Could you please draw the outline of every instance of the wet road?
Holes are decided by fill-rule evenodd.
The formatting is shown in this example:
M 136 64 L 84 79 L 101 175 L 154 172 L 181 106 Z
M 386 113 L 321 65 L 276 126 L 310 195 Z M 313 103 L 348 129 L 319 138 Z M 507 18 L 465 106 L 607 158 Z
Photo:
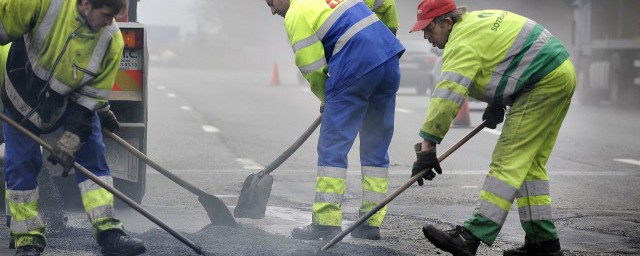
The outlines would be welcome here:
M 150 157 L 168 169 L 209 193 L 219 196 L 232 210 L 245 177 L 269 164 L 297 138 L 317 116 L 319 104 L 306 87 L 294 84 L 295 75 L 280 86 L 269 86 L 270 74 L 262 73 L 174 70 L 155 67 L 150 75 L 148 152 Z M 640 147 L 640 111 L 616 109 L 610 106 L 590 107 L 574 103 L 561 130 L 554 152 L 547 165 L 550 176 L 555 219 L 562 244 L 568 255 L 640 255 Z M 239 219 L 243 228 L 236 230 L 208 226 L 209 221 L 197 198 L 149 168 L 144 207 L 208 251 L 222 255 L 293 255 L 308 254 L 323 243 L 303 243 L 289 238 L 292 227 L 309 224 L 314 193 L 317 132 L 298 151 L 273 174 L 275 181 L 266 216 L 263 220 Z M 464 221 L 472 212 L 490 161 L 490 154 L 499 135 L 499 131 L 483 131 L 442 164 L 445 173 L 423 187 L 413 186 L 391 203 L 388 215 L 382 227 L 382 240 L 373 242 L 346 237 L 343 244 L 329 251 L 335 255 L 434 255 L 443 254 L 425 240 L 419 227 L 428 223 L 443 228 L 449 228 Z M 389 152 L 391 160 L 390 190 L 395 190 L 408 179 L 411 164 L 415 157 L 411 146 L 420 139 L 417 134 L 428 103 L 428 97 L 414 95 L 413 91 L 401 89 L 398 97 L 395 135 Z M 91 239 L 86 218 L 78 209 L 66 209 L 65 214 L 69 220 L 61 231 L 51 233 L 46 255 L 96 255 L 99 249 Z M 139 214 L 129 209 L 119 209 L 117 215 L 134 235 L 144 239 L 151 255 L 193 255 L 192 251 L 159 229 Z M 348 188 L 343 207 L 345 228 L 356 219 L 361 196 L 358 146 L 357 142 L 349 156 Z M 481 245 L 478 255 L 497 255 L 504 249 L 521 244 L 524 238 L 516 208 L 512 209 L 501 233 L 493 247 Z M 466 128 L 451 130 L 439 148 L 441 154 L 472 129 Z M 479 125 L 483 104 L 472 102 L 471 124 Z M 0 255 L 13 255 L 5 249 Z M 4 238 L 7 229 L 0 229 Z

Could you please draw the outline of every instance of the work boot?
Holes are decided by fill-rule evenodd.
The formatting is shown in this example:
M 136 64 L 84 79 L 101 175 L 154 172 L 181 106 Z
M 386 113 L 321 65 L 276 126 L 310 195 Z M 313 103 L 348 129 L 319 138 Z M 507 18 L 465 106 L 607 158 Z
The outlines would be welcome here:
M 23 246 L 17 248 L 15 256 L 40 256 L 43 250 L 40 248 L 33 246 Z
M 539 243 L 533 244 L 526 244 L 519 247 L 510 249 L 503 251 L 503 256 L 562 256 L 563 254 L 561 250 L 559 240 L 550 240 L 552 241 L 547 241 Z
M 461 226 L 457 226 L 453 230 L 441 231 L 430 225 L 425 225 L 422 229 L 425 236 L 430 242 L 438 248 L 447 252 L 451 253 L 455 256 L 474 256 L 480 244 L 480 240 L 471 234 L 468 230 Z
M 303 227 L 297 227 L 293 229 L 291 234 L 293 239 L 308 240 L 317 240 L 321 239 L 325 240 L 329 240 L 334 237 L 342 231 L 340 227 L 332 226 L 327 226 L 315 225 L 311 224 Z
M 147 251 L 142 240 L 128 236 L 124 231 L 117 229 L 110 229 L 112 230 L 107 230 L 100 233 L 98 242 L 101 248 L 102 255 L 107 256 L 130 256 L 139 255 Z
M 381 239 L 379 227 L 374 227 L 366 225 L 360 225 L 353 230 L 351 234 L 352 237 L 356 238 L 372 240 L 379 240 Z

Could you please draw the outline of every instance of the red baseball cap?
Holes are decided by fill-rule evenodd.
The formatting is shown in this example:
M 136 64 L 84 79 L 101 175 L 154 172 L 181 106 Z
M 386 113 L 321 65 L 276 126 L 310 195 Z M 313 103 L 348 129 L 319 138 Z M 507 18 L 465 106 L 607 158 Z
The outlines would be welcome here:
M 417 12 L 417 21 L 410 31 L 411 32 L 421 31 L 425 28 L 431 23 L 433 19 L 437 17 L 448 13 L 455 10 L 457 8 L 455 2 L 452 0 L 424 0 L 418 5 Z

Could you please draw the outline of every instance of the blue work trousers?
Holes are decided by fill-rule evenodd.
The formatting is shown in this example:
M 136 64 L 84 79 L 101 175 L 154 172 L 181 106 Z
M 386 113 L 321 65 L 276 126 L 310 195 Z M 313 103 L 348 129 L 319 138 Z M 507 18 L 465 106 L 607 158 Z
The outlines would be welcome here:
M 321 125 L 318 146 L 318 166 L 347 168 L 348 164 L 347 156 L 358 132 L 360 137 L 360 160 L 362 166 L 388 167 L 389 160 L 387 151 L 393 134 L 396 95 L 400 81 L 399 58 L 395 56 L 384 63 L 375 68 L 353 83 L 326 100 Z M 326 82 L 325 91 L 333 89 L 331 76 Z

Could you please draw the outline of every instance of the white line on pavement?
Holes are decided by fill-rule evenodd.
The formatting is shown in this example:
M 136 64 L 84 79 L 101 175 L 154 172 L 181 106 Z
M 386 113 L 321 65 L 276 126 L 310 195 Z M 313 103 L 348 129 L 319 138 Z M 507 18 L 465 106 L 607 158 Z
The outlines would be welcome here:
M 168 93 L 166 94 L 168 98 L 175 98 L 176 96 L 176 94 L 174 93 Z
M 217 128 L 213 126 L 205 125 L 203 125 L 202 128 L 205 132 L 213 133 L 217 133 L 221 131 Z
M 400 108 L 396 108 L 395 110 L 396 112 L 405 113 L 413 113 L 413 111 L 411 110 Z
M 496 130 L 487 128 L 484 128 L 482 131 L 490 133 L 496 135 L 500 136 L 501 135 L 501 131 Z
M 640 167 L 640 162 L 639 160 L 629 159 L 614 159 L 614 160 L 619 162 L 635 165 L 639 165 Z
M 300 224 L 306 224 L 312 221 L 310 212 L 306 211 L 303 211 L 291 208 L 284 207 L 268 206 L 266 210 L 265 215 L 282 219 L 296 222 Z
M 254 160 L 253 159 L 241 158 L 235 158 L 236 162 L 237 162 L 242 165 L 244 169 L 253 170 L 261 170 L 265 168 L 262 166 Z
M 189 106 L 181 106 L 180 108 L 183 110 L 187 111 L 191 109 Z

